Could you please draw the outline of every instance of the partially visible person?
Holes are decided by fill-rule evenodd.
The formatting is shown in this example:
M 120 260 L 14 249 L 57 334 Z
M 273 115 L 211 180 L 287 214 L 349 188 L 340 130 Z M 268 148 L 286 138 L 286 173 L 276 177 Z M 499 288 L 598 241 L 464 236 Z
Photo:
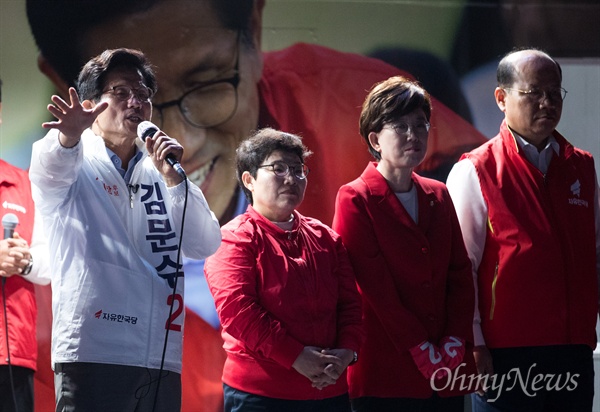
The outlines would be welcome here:
M 137 136 L 138 125 L 152 116 L 151 99 L 157 88 L 153 69 L 143 53 L 124 48 L 105 51 L 91 60 L 81 69 L 76 90 L 70 87 L 68 102 L 55 95 L 47 109 L 57 120 L 42 124 L 51 131 L 34 144 L 30 172 L 33 197 L 42 215 L 49 240 L 53 298 L 52 365 L 55 373 L 56 411 L 132 411 L 136 410 L 179 411 L 181 403 L 181 360 L 184 317 L 181 254 L 198 259 L 205 258 L 218 248 L 221 239 L 218 222 L 199 188 L 176 172 L 166 160 L 169 155 L 181 160 L 183 147 L 160 131 L 142 141 Z
M 256 410 L 321 412 L 350 411 L 350 405 L 347 392 L 346 367 L 356 359 L 362 337 L 360 299 L 346 251 L 338 235 L 318 220 L 304 216 L 296 210 L 303 200 L 307 184 L 308 169 L 304 161 L 310 153 L 298 136 L 268 128 L 258 131 L 237 149 L 236 166 L 238 181 L 250 203 L 246 212 L 222 227 L 223 243 L 217 252 L 206 260 L 205 272 L 223 328 L 222 333 L 227 357 L 223 373 L 226 412 Z
M 248 204 L 235 179 L 235 148 L 255 129 L 270 127 L 302 135 L 304 143 L 314 151 L 314 164 L 335 163 L 335 167 L 314 169 L 300 212 L 325 222 L 331 222 L 336 192 L 340 186 L 355 177 L 369 159 L 354 125 L 367 92 L 374 83 L 403 72 L 376 59 L 337 51 L 316 45 L 300 43 L 275 52 L 262 53 L 263 10 L 266 0 L 127 0 L 27 0 L 27 13 L 32 33 L 40 50 L 39 68 L 54 84 L 62 96 L 68 96 L 68 89 L 87 60 L 107 48 L 128 47 L 142 50 L 157 68 L 157 80 L 160 88 L 153 100 L 153 121 L 185 148 L 182 164 L 191 180 L 201 188 L 221 224 L 244 212 Z M 222 399 L 220 373 L 225 356 L 221 348 L 218 317 L 203 275 L 203 261 L 185 260 L 185 273 L 195 273 L 193 279 L 186 279 L 188 322 L 204 331 L 197 340 L 185 339 L 183 379 L 184 403 L 192 410 L 200 404 L 208 410 L 218 410 L 222 405 L 207 409 L 207 403 Z M 429 154 L 419 167 L 421 173 L 435 175 L 444 180 L 451 164 L 464 152 L 487 140 L 469 124 L 432 97 L 435 110 L 432 116 Z
M 471 268 L 452 201 L 443 183 L 420 176 L 413 171 L 423 160 L 427 150 L 432 110 L 430 96 L 420 85 L 404 77 L 396 76 L 375 85 L 364 101 L 360 118 L 360 132 L 375 162 L 370 162 L 360 177 L 340 188 L 337 197 L 333 229 L 339 233 L 348 251 L 362 299 L 366 338 L 358 363 L 349 368 L 348 377 L 353 411 L 418 411 L 463 412 L 464 394 L 469 391 L 447 382 L 473 373 L 475 368 L 472 352 L 472 325 L 474 302 Z
M 28 173 L 0 159 L 0 219 L 9 214 L 15 215 L 18 221 L 13 237 L 0 240 L 0 274 L 1 284 L 0 307 L 0 395 L 0 412 L 34 412 L 34 374 L 37 369 L 37 340 L 36 335 L 37 311 L 34 284 L 47 285 L 50 281 L 47 264 L 47 247 L 43 233 L 40 217 L 36 216 Z M 0 125 L 2 122 L 2 83 L 0 79 Z
M 478 302 L 474 325 L 475 357 L 480 375 L 497 375 L 496 382 L 519 373 L 539 382 L 539 376 L 545 376 L 545 384 L 497 385 L 473 396 L 473 411 L 592 411 L 594 392 L 593 350 L 597 345 L 595 327 L 599 309 L 600 245 L 600 224 L 598 186 L 593 159 L 590 154 L 571 145 L 556 129 L 561 117 L 566 90 L 562 89 L 562 69 L 548 53 L 530 48 L 510 52 L 502 58 L 497 69 L 498 85 L 494 92 L 497 105 L 504 115 L 499 134 L 487 143 L 465 155 L 453 168 L 448 179 L 448 187 L 456 207 L 466 246 L 472 263 Z

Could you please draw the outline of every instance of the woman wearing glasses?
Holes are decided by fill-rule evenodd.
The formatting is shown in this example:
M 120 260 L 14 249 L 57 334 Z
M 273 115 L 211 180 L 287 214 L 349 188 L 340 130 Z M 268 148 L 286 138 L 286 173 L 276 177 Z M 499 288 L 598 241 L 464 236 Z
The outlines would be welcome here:
M 319 221 L 302 215 L 296 211 L 303 199 L 306 188 L 308 170 L 303 161 L 311 154 L 298 136 L 267 128 L 261 130 L 240 145 L 236 153 L 237 179 L 250 204 L 245 212 L 222 227 L 223 242 L 217 253 L 206 261 L 205 272 L 223 329 L 222 334 L 227 355 L 223 374 L 225 411 L 345 411 L 350 411 L 345 369 L 354 361 L 362 339 L 360 296 L 357 291 L 353 273 L 346 251 L 338 235 Z
M 472 325 L 474 309 L 474 293 L 469 261 L 463 242 L 456 215 L 445 185 L 437 181 L 421 177 L 413 172 L 426 155 L 432 105 L 428 93 L 417 84 L 402 77 L 393 77 L 374 86 L 364 102 L 360 119 L 360 132 L 376 162 L 369 163 L 360 177 L 338 189 L 333 227 L 341 236 L 350 256 L 362 298 L 366 338 L 360 353 L 360 361 L 349 368 L 348 377 L 353 411 L 463 411 L 463 393 L 475 390 L 469 387 L 468 375 L 475 373 L 472 353 Z

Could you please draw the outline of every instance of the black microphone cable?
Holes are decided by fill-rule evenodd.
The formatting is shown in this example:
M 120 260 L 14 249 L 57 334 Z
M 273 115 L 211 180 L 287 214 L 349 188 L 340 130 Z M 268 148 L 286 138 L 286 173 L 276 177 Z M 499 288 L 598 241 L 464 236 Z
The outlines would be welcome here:
M 180 272 L 179 265 L 181 258 L 182 241 L 183 237 L 185 222 L 185 218 L 187 210 L 189 187 L 187 178 L 184 179 L 185 185 L 185 193 L 179 240 L 178 245 L 176 263 L 177 261 L 173 290 L 169 307 L 169 315 L 167 321 L 160 367 L 157 379 L 153 380 L 151 376 L 149 384 L 138 387 L 137 392 L 146 385 L 150 391 L 150 386 L 156 381 L 156 386 L 152 410 L 154 412 L 157 402 L 161 379 L 163 374 L 168 338 L 172 320 L 173 307 L 175 300 L 177 289 L 177 285 Z M 144 395 L 140 395 L 139 398 L 146 396 L 148 392 Z
M 179 163 L 174 156 L 169 155 L 165 160 L 172 166 L 183 179 L 185 183 L 185 193 L 184 204 L 181 222 L 180 234 L 177 251 L 175 276 L 171 301 L 169 304 L 169 316 L 167 320 L 163 349 L 161 357 L 161 361 L 154 398 L 152 411 L 154 412 L 157 400 L 164 367 L 168 338 L 172 320 L 173 306 L 176 298 L 177 286 L 180 271 L 179 264 L 181 257 L 181 251 L 187 206 L 189 189 L 187 176 Z M 159 131 L 158 127 L 148 121 L 144 121 L 139 124 L 137 130 L 138 137 L 144 142 L 148 136 Z M 153 382 L 152 377 L 148 385 L 148 391 Z M 137 389 L 139 390 L 146 385 L 143 385 Z M 181 305 L 184 304 L 182 299 Z M 182 323 L 182 328 L 185 326 Z
M 189 188 L 187 179 L 184 179 L 185 185 L 185 191 L 184 204 L 182 216 L 179 241 L 178 246 L 176 271 L 171 302 L 169 310 L 169 316 L 167 322 L 165 335 L 162 355 L 161 356 L 161 364 L 160 366 L 152 412 L 154 412 L 157 400 L 164 364 L 166 353 L 169 332 L 172 320 L 173 305 L 174 305 L 177 288 L 177 285 L 180 271 L 179 268 L 179 264 L 181 257 L 181 252 L 184 229 L 185 219 L 187 210 L 188 194 Z M 184 326 L 182 323 L 182 334 Z M 183 300 L 181 304 L 184 304 Z

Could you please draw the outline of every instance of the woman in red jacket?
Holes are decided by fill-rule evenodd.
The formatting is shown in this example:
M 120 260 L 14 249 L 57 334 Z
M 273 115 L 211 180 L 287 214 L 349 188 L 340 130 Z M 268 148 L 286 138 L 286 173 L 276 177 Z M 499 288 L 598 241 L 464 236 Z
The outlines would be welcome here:
M 360 299 L 347 253 L 338 235 L 319 221 L 303 216 L 295 210 L 303 200 L 306 187 L 308 170 L 303 161 L 310 153 L 297 136 L 271 129 L 262 129 L 238 147 L 236 163 L 238 180 L 250 203 L 246 212 L 222 227 L 222 245 L 214 255 L 206 260 L 205 273 L 223 329 L 222 335 L 227 356 L 223 373 L 225 411 L 348 412 L 350 408 L 345 369 L 356 358 L 362 336 Z
M 360 120 L 360 131 L 376 161 L 369 163 L 360 177 L 339 189 L 333 227 L 341 236 L 350 256 L 362 297 L 366 339 L 360 354 L 360 362 L 350 368 L 348 375 L 353 411 L 463 411 L 463 393 L 472 392 L 475 388 L 469 386 L 468 375 L 476 373 L 471 351 L 474 304 L 474 291 L 468 258 L 453 205 L 444 183 L 421 177 L 413 172 L 425 157 L 430 124 L 431 104 L 429 94 L 417 84 L 402 77 L 393 77 L 374 86 L 364 102 Z

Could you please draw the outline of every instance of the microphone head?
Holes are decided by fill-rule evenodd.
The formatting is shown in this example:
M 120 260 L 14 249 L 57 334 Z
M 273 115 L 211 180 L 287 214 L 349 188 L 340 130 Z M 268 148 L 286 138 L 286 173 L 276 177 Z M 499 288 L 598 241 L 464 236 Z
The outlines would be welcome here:
M 18 218 L 15 214 L 11 213 L 8 213 L 3 216 L 2 221 L 2 225 L 4 229 L 10 230 L 14 230 L 19 223 L 19 219 Z
M 150 136 L 156 133 L 159 129 L 156 125 L 149 121 L 142 121 L 138 126 L 137 130 L 137 134 L 143 142 L 149 136 Z

